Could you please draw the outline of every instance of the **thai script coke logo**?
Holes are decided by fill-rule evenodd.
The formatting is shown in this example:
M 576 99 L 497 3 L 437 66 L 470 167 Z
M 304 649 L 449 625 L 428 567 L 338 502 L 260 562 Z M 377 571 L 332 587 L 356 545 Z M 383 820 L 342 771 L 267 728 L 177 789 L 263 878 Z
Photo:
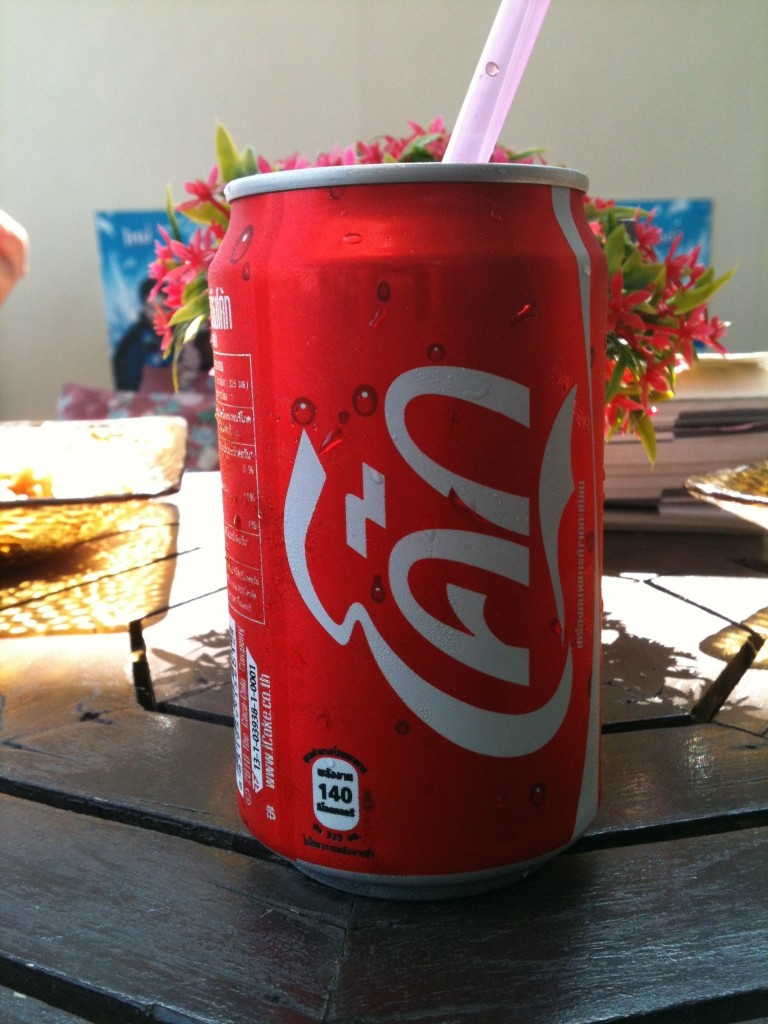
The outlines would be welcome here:
M 468 750 L 492 757 L 522 757 L 542 748 L 555 736 L 567 713 L 572 687 L 572 660 L 569 648 L 559 682 L 551 698 L 541 708 L 522 714 L 496 712 L 459 700 L 420 676 L 384 639 L 364 605 L 355 601 L 338 623 L 322 605 L 310 575 L 306 550 L 307 535 L 326 481 L 325 470 L 305 430 L 300 440 L 286 496 L 283 528 L 289 566 L 298 590 L 311 614 L 328 634 L 341 645 L 348 644 L 354 625 L 359 622 L 374 660 L 391 687 L 415 715 L 443 737 Z M 518 542 L 467 530 L 437 529 L 412 532 L 397 541 L 391 551 L 388 568 L 389 588 L 401 612 L 419 634 L 454 660 L 505 682 L 521 686 L 529 686 L 529 649 L 504 644 L 488 627 L 484 615 L 486 595 L 451 583 L 447 587 L 448 600 L 466 632 L 433 618 L 416 600 L 407 581 L 410 569 L 421 559 L 440 558 L 487 570 L 527 587 L 529 583 L 529 548 Z M 408 370 L 393 381 L 385 397 L 385 419 L 390 438 L 405 462 L 431 487 L 447 498 L 452 492 L 490 523 L 529 536 L 529 498 L 499 490 L 461 476 L 428 456 L 415 442 L 407 430 L 405 412 L 408 402 L 423 395 L 438 395 L 470 402 L 529 427 L 530 389 L 518 383 L 487 372 L 445 365 Z M 540 469 L 539 489 L 540 527 L 559 620 L 564 623 L 563 595 L 559 569 L 559 526 L 574 488 L 570 461 L 572 427 L 576 388 L 567 395 L 551 425 Z M 346 495 L 347 544 L 365 557 L 365 522 L 369 519 L 383 527 L 386 523 L 384 478 L 374 467 L 362 464 L 363 496 Z
M 209 294 L 209 298 L 211 325 L 214 330 L 231 330 L 233 326 L 231 300 L 221 287 L 214 287 Z

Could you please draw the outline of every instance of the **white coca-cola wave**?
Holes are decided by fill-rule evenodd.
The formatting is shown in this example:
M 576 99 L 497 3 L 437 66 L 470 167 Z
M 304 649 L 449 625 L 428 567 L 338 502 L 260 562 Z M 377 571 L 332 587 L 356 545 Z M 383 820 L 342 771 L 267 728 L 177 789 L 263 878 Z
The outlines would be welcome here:
M 390 436 L 402 457 L 420 477 L 439 493 L 447 497 L 452 491 L 482 518 L 503 528 L 525 535 L 529 529 L 529 501 L 526 497 L 499 490 L 461 476 L 430 458 L 415 442 L 408 431 L 405 421 L 405 409 L 411 400 L 432 395 L 463 400 L 478 405 L 528 428 L 530 413 L 530 393 L 527 387 L 496 374 L 465 367 L 442 365 L 415 368 L 398 376 L 389 387 L 385 401 L 385 415 Z
M 374 660 L 391 687 L 414 714 L 443 737 L 468 750 L 491 757 L 522 757 L 542 748 L 555 736 L 567 713 L 572 687 L 572 662 L 570 650 L 565 651 L 562 676 L 552 697 L 541 708 L 522 714 L 495 712 L 457 699 L 420 676 L 385 641 L 364 605 L 355 601 L 339 623 L 324 608 L 311 579 L 306 554 L 307 537 L 327 476 L 306 432 L 302 433 L 284 507 L 284 535 L 289 566 L 298 590 L 311 614 L 334 641 L 346 646 L 356 623 L 360 624 Z M 450 657 L 505 682 L 528 686 L 528 650 L 506 645 L 491 633 L 483 617 L 485 595 L 452 585 L 447 595 L 467 634 L 433 618 L 414 599 L 407 582 L 409 567 L 422 558 L 446 558 L 502 575 L 526 586 L 528 582 L 528 549 L 518 543 L 470 531 L 436 530 L 411 533 L 394 544 L 389 567 L 391 593 L 403 615 L 420 634 Z M 427 391 L 416 389 L 429 383 L 418 370 L 404 374 L 390 386 L 395 398 L 387 397 L 389 431 L 401 454 L 425 481 L 446 495 L 458 483 L 464 492 L 486 508 L 504 509 L 503 518 L 513 517 L 517 533 L 528 534 L 527 500 L 455 476 L 419 451 L 406 432 L 404 406 L 419 394 L 446 394 L 490 408 L 519 422 L 527 419 L 527 389 L 501 378 L 460 367 L 441 367 Z M 564 631 L 562 591 L 557 553 L 561 517 L 574 490 L 569 458 L 575 389 L 567 396 L 553 424 L 544 455 L 540 488 L 541 526 L 556 605 Z

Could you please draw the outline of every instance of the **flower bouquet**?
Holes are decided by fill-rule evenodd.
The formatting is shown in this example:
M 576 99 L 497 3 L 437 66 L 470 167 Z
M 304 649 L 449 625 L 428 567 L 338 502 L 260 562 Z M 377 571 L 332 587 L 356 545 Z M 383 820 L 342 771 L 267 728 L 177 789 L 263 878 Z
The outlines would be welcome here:
M 656 404 L 674 396 L 676 372 L 692 364 L 701 345 L 724 353 L 721 341 L 728 325 L 708 313 L 707 301 L 732 274 L 715 277 L 714 270 L 699 263 L 699 248 L 681 252 L 679 237 L 662 260 L 656 252 L 662 230 L 653 223 L 653 214 L 633 207 L 619 207 L 614 201 L 585 196 L 585 213 L 606 255 L 609 285 L 606 348 L 605 437 L 631 432 L 639 438 L 652 462 L 656 455 L 652 415 Z M 216 163 L 207 178 L 184 183 L 188 198 L 176 205 L 169 191 L 166 206 L 171 230 L 162 230 L 148 275 L 155 281 L 151 294 L 155 309 L 154 323 L 164 350 L 175 363 L 184 346 L 209 327 L 208 268 L 229 224 L 229 207 L 222 193 L 226 182 L 247 175 L 316 166 L 441 160 L 450 137 L 441 119 L 434 120 L 425 128 L 411 122 L 409 133 L 402 137 L 386 136 L 319 154 L 312 162 L 296 153 L 272 164 L 249 147 L 240 152 L 222 124 L 216 130 Z M 492 151 L 491 162 L 544 163 L 541 149 L 518 151 L 499 145 Z M 186 217 L 197 225 L 189 241 L 183 242 L 178 217 Z

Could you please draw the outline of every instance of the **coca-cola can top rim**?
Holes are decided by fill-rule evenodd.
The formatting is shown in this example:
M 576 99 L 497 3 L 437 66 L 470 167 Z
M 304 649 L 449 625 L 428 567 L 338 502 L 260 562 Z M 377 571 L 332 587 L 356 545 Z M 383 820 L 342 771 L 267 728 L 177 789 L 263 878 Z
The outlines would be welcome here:
M 226 199 L 230 201 L 258 194 L 320 188 L 335 188 L 358 185 L 433 183 L 513 183 L 568 187 L 587 193 L 589 179 L 583 172 L 569 168 L 513 163 L 468 164 L 434 162 L 430 163 L 397 163 L 324 167 L 311 167 L 252 175 L 233 180 L 226 185 L 224 191 Z

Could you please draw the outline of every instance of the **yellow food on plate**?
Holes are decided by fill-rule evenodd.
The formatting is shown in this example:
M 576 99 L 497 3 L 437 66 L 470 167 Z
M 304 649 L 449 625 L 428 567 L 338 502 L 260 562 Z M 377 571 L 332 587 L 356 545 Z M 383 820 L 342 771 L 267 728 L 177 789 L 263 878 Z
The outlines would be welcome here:
M 52 476 L 35 470 L 30 466 L 26 466 L 12 473 L 0 471 L 0 501 L 12 501 L 25 498 L 48 498 L 53 497 Z

